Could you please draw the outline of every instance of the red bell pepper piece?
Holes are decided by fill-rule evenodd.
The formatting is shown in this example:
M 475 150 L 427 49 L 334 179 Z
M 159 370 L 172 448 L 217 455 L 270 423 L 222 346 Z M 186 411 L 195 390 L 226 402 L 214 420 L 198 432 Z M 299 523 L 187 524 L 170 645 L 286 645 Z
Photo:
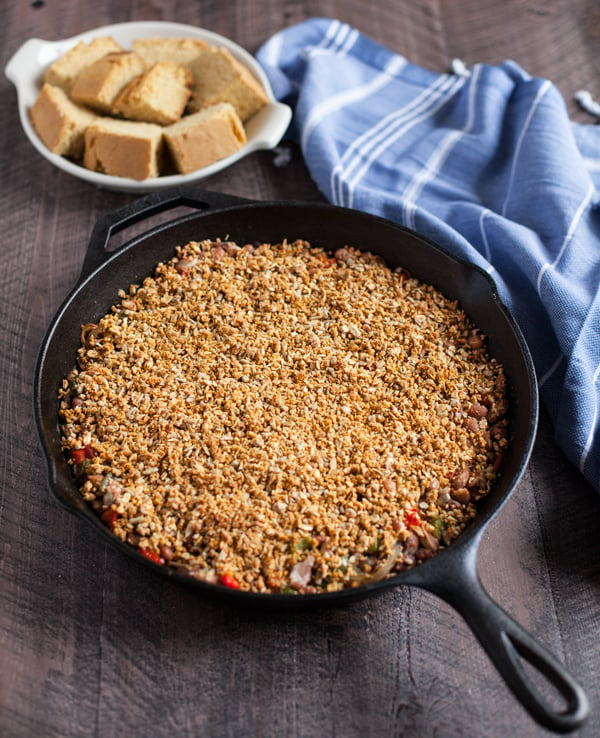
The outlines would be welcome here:
M 240 585 L 238 583 L 235 578 L 228 574 L 225 574 L 220 577 L 221 584 L 232 589 L 240 589 Z
M 160 564 L 164 564 L 164 559 L 156 552 L 148 549 L 138 548 L 138 551 L 144 556 L 150 560 L 156 563 Z
M 70 457 L 74 464 L 78 464 L 84 461 L 85 457 L 85 452 L 84 448 L 79 448 L 70 450 Z
M 82 462 L 87 459 L 89 460 L 93 459 L 94 453 L 92 447 L 89 445 L 85 445 L 87 446 L 81 448 L 71 449 L 70 454 L 71 459 L 74 464 L 78 464 Z
M 421 520 L 418 513 L 417 509 L 412 509 L 406 512 L 405 517 L 407 524 L 411 527 L 417 527 L 421 524 Z
M 499 453 L 496 458 L 493 465 L 493 472 L 497 474 L 503 462 L 504 456 L 502 453 Z
M 112 531 L 115 523 L 119 516 L 117 512 L 109 509 L 104 512 L 101 516 L 101 521 Z

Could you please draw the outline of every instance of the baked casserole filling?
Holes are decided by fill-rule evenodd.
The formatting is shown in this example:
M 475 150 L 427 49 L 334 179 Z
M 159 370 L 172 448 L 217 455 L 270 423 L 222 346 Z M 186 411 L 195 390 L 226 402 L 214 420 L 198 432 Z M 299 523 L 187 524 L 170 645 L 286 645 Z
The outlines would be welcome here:
M 488 494 L 498 474 L 507 445 L 508 400 L 504 368 L 487 352 L 486 341 L 456 302 L 372 254 L 348 247 L 331 254 L 302 241 L 255 245 L 218 241 L 188 242 L 139 285 L 132 285 L 97 323 L 83 326 L 77 365 L 60 389 L 61 440 L 83 496 L 117 537 L 157 562 L 208 582 L 256 592 L 310 593 L 336 590 L 386 578 L 426 560 L 451 543 L 475 516 L 477 502 Z

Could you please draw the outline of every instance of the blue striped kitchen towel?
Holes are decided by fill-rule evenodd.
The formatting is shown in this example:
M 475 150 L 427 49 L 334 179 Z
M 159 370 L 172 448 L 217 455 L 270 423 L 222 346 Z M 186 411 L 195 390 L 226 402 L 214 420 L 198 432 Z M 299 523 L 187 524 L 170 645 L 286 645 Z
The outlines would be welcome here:
M 313 179 L 330 202 L 383 216 L 413 229 L 487 270 L 496 282 L 499 293 L 521 327 L 532 352 L 543 401 L 553 421 L 557 443 L 590 483 L 600 492 L 600 203 L 597 189 L 600 184 L 600 126 L 576 124 L 569 119 L 563 98 L 551 81 L 530 76 L 512 60 L 496 65 L 477 64 L 468 71 L 456 65 L 453 74 L 441 74 L 426 70 L 370 40 L 354 28 L 334 19 L 315 18 L 278 32 L 261 47 L 257 56 L 277 95 L 295 108 L 290 134 L 299 144 Z

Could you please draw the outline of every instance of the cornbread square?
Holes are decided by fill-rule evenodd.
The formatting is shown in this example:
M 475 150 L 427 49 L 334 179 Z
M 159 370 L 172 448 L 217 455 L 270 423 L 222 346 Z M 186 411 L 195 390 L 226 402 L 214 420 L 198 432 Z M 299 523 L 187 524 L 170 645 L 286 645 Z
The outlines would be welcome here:
M 205 52 L 201 52 L 190 68 L 195 79 L 189 106 L 191 112 L 197 112 L 203 108 L 219 103 L 227 102 L 233 105 L 242 121 L 246 120 L 264 106 L 268 101 L 265 91 L 253 75 L 224 48 L 210 45 Z
M 164 129 L 164 137 L 178 171 L 183 175 L 197 170 L 234 153 L 240 149 L 246 141 L 246 135 L 241 121 L 231 103 L 220 103 L 183 118 Z
M 88 169 L 110 175 L 142 180 L 159 176 L 160 172 L 162 152 L 162 128 L 155 124 L 104 118 L 99 118 L 96 123 L 88 127 L 85 134 L 84 166 Z
M 189 68 L 201 52 L 205 51 L 208 45 L 205 41 L 199 39 L 181 38 L 148 38 L 132 40 L 132 50 L 136 53 L 150 66 L 160 61 L 171 61 Z
M 133 79 L 142 73 L 146 66 L 143 60 L 136 54 L 132 52 L 109 53 L 85 68 L 77 78 L 71 90 L 71 97 L 73 101 L 86 105 L 105 113 L 111 113 L 115 99 L 124 87 Z
M 116 98 L 112 112 L 127 119 L 155 123 L 161 125 L 169 125 L 180 119 L 191 93 L 190 87 L 192 83 L 191 73 L 183 65 L 168 61 L 156 62 L 152 67 L 130 82 Z
M 77 159 L 81 157 L 84 149 L 84 142 L 85 130 L 97 119 L 96 115 L 72 102 L 65 91 L 60 87 L 44 83 L 40 92 L 30 111 L 30 119 L 35 130 L 43 142 L 51 152 Z
M 44 75 L 44 82 L 60 87 L 66 91 L 70 91 L 75 81 L 83 69 L 109 53 L 123 52 L 123 48 L 110 36 L 94 38 L 88 45 L 81 41 L 55 61 L 46 71 Z

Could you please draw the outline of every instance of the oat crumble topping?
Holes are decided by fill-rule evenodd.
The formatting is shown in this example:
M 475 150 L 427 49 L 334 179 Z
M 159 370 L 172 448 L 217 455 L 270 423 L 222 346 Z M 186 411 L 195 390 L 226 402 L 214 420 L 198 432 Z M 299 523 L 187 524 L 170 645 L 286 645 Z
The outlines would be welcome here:
M 329 592 L 389 576 L 421 562 L 449 544 L 475 516 L 476 502 L 490 492 L 507 445 L 507 385 L 502 367 L 487 353 L 484 339 L 456 303 L 399 269 L 391 271 L 378 256 L 347 247 L 330 254 L 305 242 L 237 246 L 231 242 L 205 241 L 178 247 L 172 260 L 158 265 L 153 276 L 119 293 L 120 301 L 96 324 L 83 325 L 77 367 L 64 381 L 59 395 L 62 442 L 84 497 L 116 535 L 152 559 L 207 581 L 259 592 Z

